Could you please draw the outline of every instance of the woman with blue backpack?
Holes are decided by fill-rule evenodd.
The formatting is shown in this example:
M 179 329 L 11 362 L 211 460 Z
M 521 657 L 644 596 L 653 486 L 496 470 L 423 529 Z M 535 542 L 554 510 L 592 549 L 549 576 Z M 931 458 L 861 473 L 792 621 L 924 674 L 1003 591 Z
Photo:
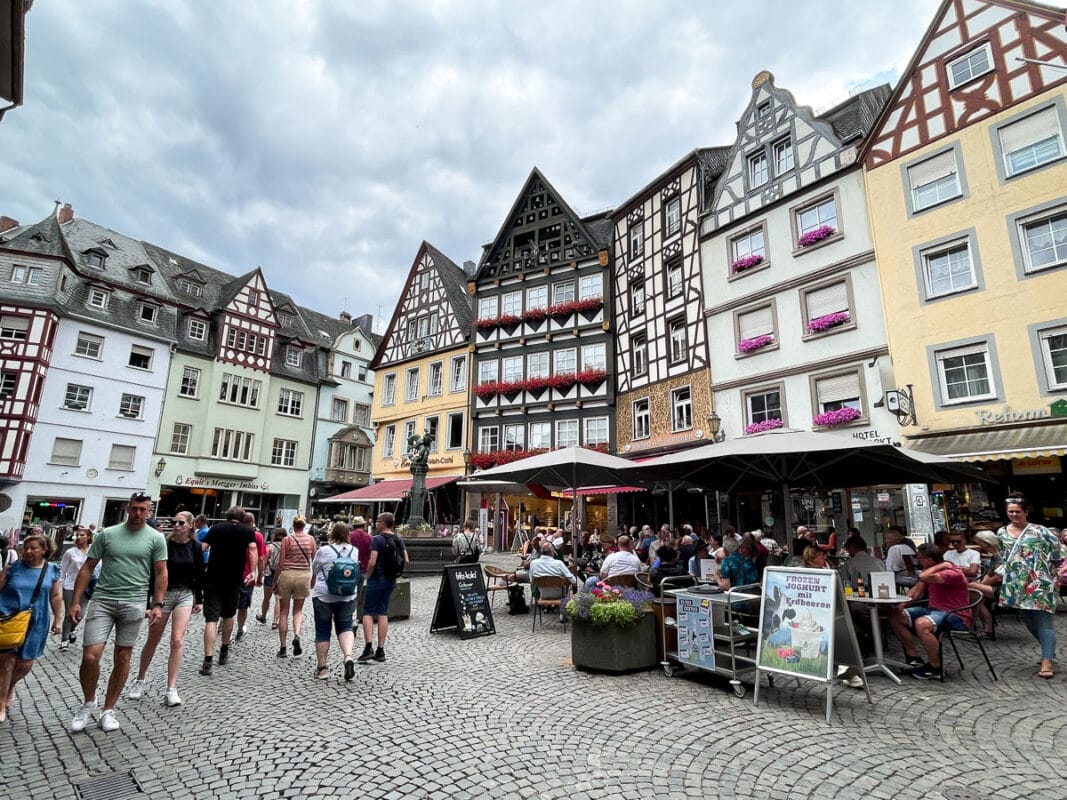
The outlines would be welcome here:
M 353 641 L 352 620 L 361 578 L 357 547 L 352 545 L 349 526 L 342 522 L 336 522 L 331 529 L 325 544 L 317 550 L 312 564 L 311 593 L 314 611 L 317 665 L 315 678 L 325 680 L 329 678 L 327 659 L 332 632 L 336 633 L 344 660 L 344 676 L 346 681 L 351 681 L 355 670 L 352 655 Z

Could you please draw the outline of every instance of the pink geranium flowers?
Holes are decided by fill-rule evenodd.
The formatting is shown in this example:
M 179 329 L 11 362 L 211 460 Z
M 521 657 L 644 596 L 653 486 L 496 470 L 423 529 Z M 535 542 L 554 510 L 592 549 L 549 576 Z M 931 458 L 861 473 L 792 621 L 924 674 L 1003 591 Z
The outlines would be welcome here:
M 774 341 L 773 335 L 766 334 L 746 339 L 739 340 L 737 349 L 743 353 L 750 353 L 758 350 L 770 344 Z
M 828 426 L 832 426 L 844 424 L 855 420 L 862 416 L 861 411 L 850 407 L 844 407 L 839 409 L 824 412 L 817 415 L 813 418 L 813 423 L 817 425 Z
M 806 326 L 809 333 L 820 333 L 848 322 L 850 318 L 849 312 L 836 312 L 811 319 Z
M 838 232 L 833 226 L 823 225 L 801 235 L 798 240 L 798 246 L 802 248 L 810 246 L 828 238 Z

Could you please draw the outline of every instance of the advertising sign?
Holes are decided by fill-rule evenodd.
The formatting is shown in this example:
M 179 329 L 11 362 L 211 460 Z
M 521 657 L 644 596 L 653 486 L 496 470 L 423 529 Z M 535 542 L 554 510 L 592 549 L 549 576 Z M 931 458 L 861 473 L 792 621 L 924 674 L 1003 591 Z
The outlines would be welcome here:
M 712 603 L 707 596 L 678 592 L 674 594 L 677 602 L 676 611 L 678 645 L 678 658 L 681 663 L 712 671 L 715 670 L 714 635 Z
M 835 573 L 827 570 L 768 568 L 764 572 L 763 601 L 757 656 L 759 669 L 822 681 L 831 680 L 835 601 Z

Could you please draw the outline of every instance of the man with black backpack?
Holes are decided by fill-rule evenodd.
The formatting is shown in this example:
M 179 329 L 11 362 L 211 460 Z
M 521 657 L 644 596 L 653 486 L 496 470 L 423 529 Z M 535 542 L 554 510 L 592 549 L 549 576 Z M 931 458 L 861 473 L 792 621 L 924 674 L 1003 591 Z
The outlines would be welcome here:
M 466 520 L 463 531 L 455 534 L 453 538 L 452 547 L 454 558 L 454 563 L 460 564 L 465 563 L 477 563 L 480 555 L 480 544 L 479 537 L 476 531 L 477 523 L 472 520 Z
M 393 513 L 383 512 L 377 518 L 375 525 L 376 534 L 372 538 L 370 556 L 367 569 L 367 577 L 363 614 L 363 625 L 365 644 L 363 652 L 357 660 L 361 664 L 366 664 L 373 660 L 379 662 L 385 662 L 384 646 L 388 629 L 388 613 L 389 601 L 397 580 L 402 574 L 408 562 L 408 554 L 403 541 L 393 530 L 395 519 Z M 373 648 L 375 624 L 377 628 L 377 649 Z

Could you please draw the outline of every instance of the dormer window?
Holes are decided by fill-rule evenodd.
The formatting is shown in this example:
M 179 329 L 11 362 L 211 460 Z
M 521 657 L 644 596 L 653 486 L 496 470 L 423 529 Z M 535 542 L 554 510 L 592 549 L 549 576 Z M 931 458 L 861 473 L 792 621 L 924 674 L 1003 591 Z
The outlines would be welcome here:
M 104 252 L 97 250 L 89 250 L 84 253 L 83 256 L 85 263 L 92 268 L 101 270 L 104 269 L 105 263 L 107 256 Z
M 248 301 L 247 301 L 249 305 L 258 305 L 259 301 L 259 292 L 253 289 L 249 289 L 248 292 Z
M 89 307 L 102 310 L 107 310 L 110 298 L 110 292 L 93 286 L 89 291 L 88 299 L 87 303 Z
M 195 319 L 189 319 L 188 324 L 188 337 L 193 340 L 202 341 L 206 340 L 207 326 L 203 320 Z
M 294 325 L 295 319 L 293 315 L 285 312 L 281 312 L 278 316 L 279 320 L 279 324 L 284 327 L 291 327 Z
M 769 118 L 771 115 L 771 103 L 768 101 L 758 105 L 756 111 L 756 117 L 757 121 Z
M 186 278 L 177 278 L 177 288 L 184 293 L 197 297 L 201 297 L 203 292 L 203 288 L 201 284 L 195 283 Z
M 990 43 L 987 42 L 949 62 L 946 66 L 950 89 L 954 89 L 980 76 L 989 72 L 993 69 L 993 63 Z
M 291 346 L 286 347 L 286 357 L 285 362 L 287 366 L 299 368 L 302 364 L 302 359 L 303 351 L 299 348 Z
M 137 268 L 134 272 L 135 280 L 139 283 L 147 285 L 151 285 L 152 279 L 152 271 L 146 268 Z
M 159 307 L 153 304 L 147 303 L 141 303 L 139 310 L 139 321 L 155 324 L 157 322 Z

